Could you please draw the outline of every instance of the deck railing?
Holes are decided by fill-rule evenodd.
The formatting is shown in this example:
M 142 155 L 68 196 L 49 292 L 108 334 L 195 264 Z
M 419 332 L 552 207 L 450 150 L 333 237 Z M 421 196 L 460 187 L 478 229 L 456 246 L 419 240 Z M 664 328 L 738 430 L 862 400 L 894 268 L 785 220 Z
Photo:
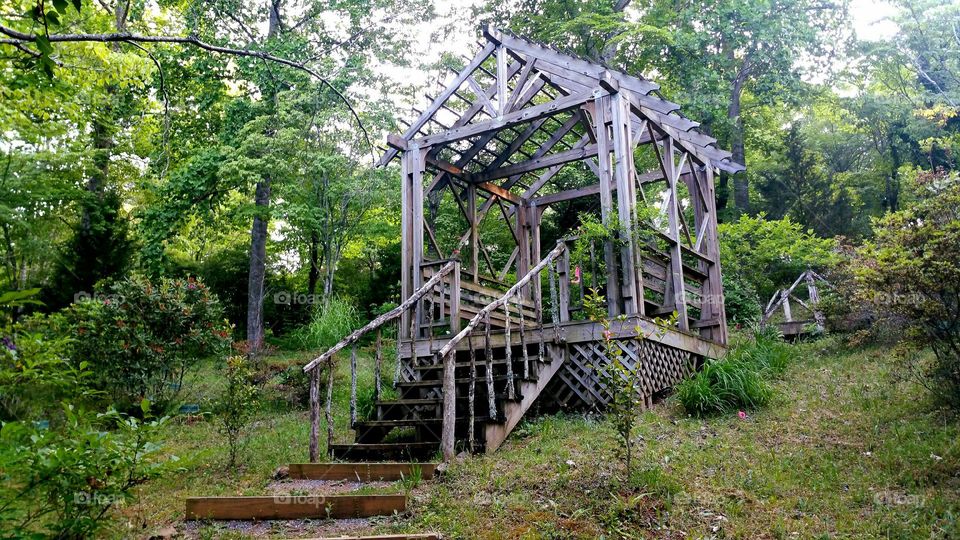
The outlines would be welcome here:
M 442 387 L 443 407 L 441 450 L 445 462 L 453 459 L 455 452 L 456 398 L 455 364 L 456 348 L 461 341 L 468 338 L 470 363 L 470 376 L 468 396 L 469 419 L 468 424 L 468 438 L 471 448 L 474 443 L 476 368 L 476 357 L 471 335 L 480 323 L 484 322 L 485 377 L 490 418 L 497 416 L 492 364 L 491 331 L 491 314 L 499 308 L 503 309 L 505 339 L 506 395 L 508 399 L 515 399 L 515 376 L 513 368 L 511 341 L 511 302 L 522 303 L 521 294 L 535 278 L 539 279 L 541 272 L 549 268 L 552 320 L 559 321 L 559 303 L 557 285 L 557 273 L 554 261 L 567 252 L 566 242 L 562 241 L 502 295 L 486 305 L 452 338 L 438 351 L 437 356 L 443 363 L 443 383 Z M 527 324 L 520 308 L 518 329 L 522 349 L 524 378 L 529 375 L 529 360 L 526 333 Z M 539 360 L 543 359 L 543 316 L 538 293 L 535 297 L 537 303 L 536 311 L 539 315 L 536 322 L 539 327 Z M 559 325 L 553 326 L 559 333 Z
M 374 402 L 378 401 L 381 393 L 382 345 L 382 328 L 391 321 L 402 321 L 404 314 L 409 314 L 411 343 L 414 343 L 420 325 L 425 323 L 428 328 L 429 336 L 433 335 L 432 323 L 436 313 L 449 313 L 450 332 L 459 331 L 459 294 L 460 284 L 459 261 L 453 260 L 446 262 L 419 288 L 398 306 L 355 331 L 306 365 L 303 370 L 310 375 L 310 395 L 311 429 L 309 454 L 311 463 L 317 461 L 319 452 L 320 410 L 320 366 L 327 366 L 325 418 L 327 430 L 327 450 L 331 448 L 333 441 L 333 417 L 331 408 L 335 366 L 334 355 L 348 346 L 352 346 L 351 355 L 351 380 L 350 425 L 354 425 L 357 420 L 357 362 L 356 345 L 361 338 L 373 331 L 377 331 L 374 374 L 375 382 Z M 400 338 L 402 331 L 398 322 L 397 335 L 398 358 L 400 353 Z M 438 286 L 441 290 L 449 285 L 450 295 L 436 294 Z M 451 281 L 448 285 L 443 282 L 448 275 Z M 427 302 L 426 306 L 421 305 L 421 301 Z

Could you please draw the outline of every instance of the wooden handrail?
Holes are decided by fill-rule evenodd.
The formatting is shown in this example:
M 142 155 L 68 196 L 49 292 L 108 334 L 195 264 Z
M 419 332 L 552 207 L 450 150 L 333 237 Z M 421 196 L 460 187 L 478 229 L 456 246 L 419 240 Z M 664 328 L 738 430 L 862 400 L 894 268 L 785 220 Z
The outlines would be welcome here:
M 508 299 L 516 295 L 520 288 L 528 284 L 532 279 L 536 275 L 546 267 L 551 262 L 557 258 L 566 248 L 564 240 L 560 240 L 554 249 L 549 253 L 534 267 L 524 276 L 519 280 L 506 292 L 501 296 L 490 303 L 476 314 L 460 332 L 445 344 L 443 348 L 439 351 L 439 355 L 442 359 L 452 350 L 456 347 L 459 342 L 469 334 L 486 315 L 498 307 L 506 303 Z
M 304 372 L 309 372 L 347 346 L 357 341 L 364 335 L 378 328 L 384 324 L 398 317 L 423 297 L 428 291 L 432 290 L 441 279 L 455 268 L 457 261 L 453 260 L 447 263 L 438 271 L 422 286 L 407 299 L 394 309 L 376 318 L 366 325 L 355 331 L 309 363 L 303 368 Z
M 548 265 L 567 249 L 565 240 L 561 239 L 554 248 L 505 293 L 483 308 L 472 318 L 466 326 L 441 348 L 438 354 L 443 363 L 443 383 L 442 387 L 443 407 L 441 449 L 444 461 L 448 462 L 453 459 L 455 450 L 456 395 L 455 384 L 455 348 L 459 342 L 469 335 L 479 323 L 498 307 L 505 304 Z M 486 355 L 488 383 L 490 380 L 490 353 L 489 346 Z M 508 373 L 508 384 L 512 385 L 512 375 Z M 511 367 L 509 353 L 507 359 L 508 371 Z M 490 326 L 488 322 L 487 327 L 488 337 Z M 507 321 L 507 330 L 509 333 L 509 321 Z M 493 393 L 487 390 L 492 399 Z M 472 371 L 471 378 L 476 375 Z

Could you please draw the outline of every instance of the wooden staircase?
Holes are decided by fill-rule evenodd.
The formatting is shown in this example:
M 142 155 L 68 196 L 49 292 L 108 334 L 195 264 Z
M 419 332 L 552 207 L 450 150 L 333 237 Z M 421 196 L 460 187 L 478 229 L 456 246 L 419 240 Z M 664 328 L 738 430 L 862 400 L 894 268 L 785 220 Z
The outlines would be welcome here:
M 457 350 L 455 361 L 456 413 L 455 436 L 458 449 L 490 452 L 498 448 L 528 410 L 563 363 L 562 353 L 552 347 L 544 346 L 542 362 L 539 358 L 539 345 L 529 343 L 525 361 L 522 347 L 514 345 L 511 349 L 514 394 L 512 400 L 508 394 L 509 377 L 505 346 L 491 347 L 491 357 L 488 363 L 483 345 L 474 349 L 475 371 L 471 378 L 470 350 Z M 415 367 L 421 380 L 397 383 L 398 398 L 378 400 L 370 419 L 359 421 L 354 425 L 355 442 L 351 444 L 335 444 L 331 446 L 331 454 L 339 459 L 381 461 L 385 459 L 423 460 L 433 458 L 440 449 L 443 416 L 442 387 L 443 365 L 438 363 Z M 489 368 L 494 390 L 493 396 L 494 412 L 490 407 L 487 372 Z M 474 344 L 484 343 L 484 335 L 471 335 Z M 470 406 L 470 386 L 473 385 L 473 415 Z M 473 421 L 473 441 L 470 428 L 471 417 Z

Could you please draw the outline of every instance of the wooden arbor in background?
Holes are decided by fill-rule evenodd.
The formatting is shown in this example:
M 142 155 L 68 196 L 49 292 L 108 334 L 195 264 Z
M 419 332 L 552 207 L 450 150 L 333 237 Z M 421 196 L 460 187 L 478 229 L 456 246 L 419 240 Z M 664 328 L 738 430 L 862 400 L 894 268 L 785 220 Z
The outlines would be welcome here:
M 428 267 L 464 251 L 464 282 L 499 284 L 512 269 L 522 277 L 541 259 L 540 224 L 543 212 L 553 204 L 583 197 L 598 197 L 603 223 L 618 227 L 621 241 L 603 246 L 606 293 L 609 315 L 659 316 L 677 311 L 679 328 L 723 345 L 726 335 L 716 224 L 714 176 L 717 169 L 733 172 L 742 170 L 714 140 L 697 129 L 698 124 L 679 114 L 679 106 L 658 97 L 656 84 L 488 27 L 481 51 L 444 87 L 402 135 L 391 135 L 381 166 L 399 155 L 402 165 L 402 300 L 408 299 L 426 281 Z M 425 204 L 447 190 L 469 225 L 455 246 L 441 246 L 433 226 L 425 217 Z M 516 245 L 504 268 L 496 268 L 479 232 L 481 223 L 490 212 L 507 222 Z M 563 167 L 581 162 L 597 176 L 596 184 L 560 191 L 550 182 Z M 661 217 L 653 221 L 638 221 L 638 203 L 657 182 Z M 418 339 L 422 322 L 405 314 L 401 323 L 402 339 Z M 654 155 L 658 168 L 638 173 L 634 155 L 644 149 Z M 541 285 L 538 278 L 520 292 L 541 313 Z

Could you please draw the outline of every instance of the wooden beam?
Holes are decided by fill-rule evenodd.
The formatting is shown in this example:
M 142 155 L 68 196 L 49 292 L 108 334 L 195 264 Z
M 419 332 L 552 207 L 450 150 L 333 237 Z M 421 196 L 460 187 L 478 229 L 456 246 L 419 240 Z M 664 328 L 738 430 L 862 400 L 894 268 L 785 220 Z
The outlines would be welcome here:
M 491 182 L 485 181 L 475 183 L 478 188 L 493 194 L 502 199 L 507 200 L 514 204 L 521 204 L 523 199 L 515 195 L 506 189 Z
M 525 174 L 531 172 L 583 159 L 597 155 L 598 145 L 592 144 L 565 151 L 549 154 L 545 156 L 525 161 L 491 171 L 478 174 L 474 176 L 474 181 L 485 181 Z
M 418 469 L 422 479 L 429 479 L 433 478 L 437 463 L 400 463 L 380 462 L 378 463 L 307 463 L 289 464 L 289 477 L 295 479 L 322 480 L 340 480 L 355 481 L 365 483 L 377 481 L 393 481 L 408 478 Z
M 463 83 L 496 49 L 496 45 L 488 43 L 483 48 L 456 77 L 419 116 L 404 133 L 403 138 L 408 140 L 412 139 L 427 122 L 454 93 Z M 398 149 L 392 148 L 379 159 L 378 166 L 386 165 L 397 155 Z
M 508 113 L 498 118 L 474 123 L 438 134 L 425 136 L 414 140 L 415 143 L 422 147 L 432 147 L 502 129 L 566 111 L 577 107 L 594 97 L 592 92 L 587 92 L 557 99 L 549 102 Z
M 186 499 L 186 520 L 261 520 L 284 519 L 341 519 L 367 517 L 400 513 L 406 511 L 406 495 L 277 495 L 273 496 L 229 497 L 191 497 Z

